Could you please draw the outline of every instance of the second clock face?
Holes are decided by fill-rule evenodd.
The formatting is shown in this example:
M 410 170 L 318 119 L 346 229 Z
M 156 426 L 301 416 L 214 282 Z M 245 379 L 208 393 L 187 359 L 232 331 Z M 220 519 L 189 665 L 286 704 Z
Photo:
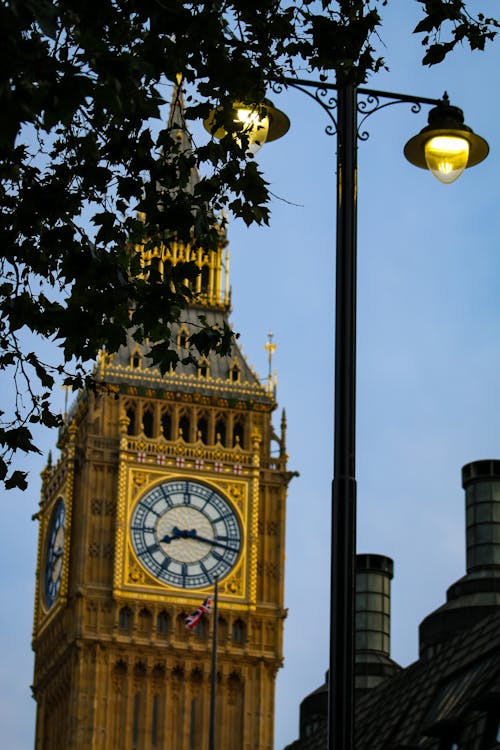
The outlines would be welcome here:
M 63 500 L 59 499 L 55 506 L 49 526 L 44 578 L 45 600 L 47 608 L 51 608 L 58 594 L 61 582 L 63 560 L 64 544 L 65 520 L 65 505 Z
M 235 511 L 224 497 L 209 486 L 190 480 L 170 480 L 154 487 L 143 496 L 134 510 L 131 521 L 131 538 L 135 553 L 142 564 L 155 578 L 177 588 L 203 588 L 213 583 L 214 577 L 223 578 L 236 564 L 241 548 L 241 531 Z

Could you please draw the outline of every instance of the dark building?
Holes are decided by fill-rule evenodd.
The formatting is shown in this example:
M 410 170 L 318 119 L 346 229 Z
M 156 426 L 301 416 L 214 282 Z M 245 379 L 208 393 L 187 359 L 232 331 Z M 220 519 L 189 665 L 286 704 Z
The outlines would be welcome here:
M 500 749 L 500 460 L 484 460 L 468 464 L 461 470 L 466 503 L 466 574 L 448 589 L 446 603 L 424 618 L 419 629 L 419 660 L 403 670 L 390 657 L 390 582 L 393 572 L 392 560 L 379 555 L 358 555 L 356 582 L 356 652 L 355 685 L 356 695 L 355 750 L 487 750 Z M 327 742 L 327 674 L 325 683 L 302 701 L 300 709 L 300 737 L 285 750 L 325 750 Z

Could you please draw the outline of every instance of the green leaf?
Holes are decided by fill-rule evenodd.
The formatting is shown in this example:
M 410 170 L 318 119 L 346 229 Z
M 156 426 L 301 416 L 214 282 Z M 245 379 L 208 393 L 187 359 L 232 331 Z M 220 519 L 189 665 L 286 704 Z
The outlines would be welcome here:
M 15 488 L 22 490 L 26 490 L 28 486 L 27 477 L 27 473 L 19 470 L 15 470 L 10 477 L 5 480 L 5 487 L 7 490 Z

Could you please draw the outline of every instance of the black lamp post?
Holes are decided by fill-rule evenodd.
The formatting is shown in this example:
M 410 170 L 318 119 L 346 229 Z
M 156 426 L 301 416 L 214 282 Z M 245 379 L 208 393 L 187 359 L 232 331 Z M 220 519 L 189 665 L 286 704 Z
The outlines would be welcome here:
M 274 86 L 277 92 L 289 86 L 300 90 L 322 106 L 331 121 L 325 132 L 337 136 L 336 286 L 335 353 L 334 476 L 332 486 L 332 524 L 328 738 L 328 750 L 352 750 L 354 746 L 354 659 L 355 607 L 356 507 L 355 441 L 356 411 L 356 308 L 357 212 L 357 144 L 360 125 L 369 115 L 392 104 L 410 103 L 414 112 L 420 111 L 422 105 L 433 105 L 427 126 L 407 143 L 404 150 L 406 158 L 416 166 L 429 169 L 441 181 L 447 183 L 456 180 L 464 169 L 482 161 L 488 154 L 488 143 L 464 124 L 462 110 L 450 105 L 447 94 L 440 100 L 307 80 L 286 78 Z M 254 152 L 266 141 L 265 130 L 272 131 L 271 141 L 288 131 L 289 119 L 268 101 L 263 105 L 234 105 L 231 119 L 240 123 L 246 118 L 237 115 L 238 106 L 252 112 L 253 120 L 242 127 Z M 227 132 L 221 125 L 221 109 L 218 115 L 206 120 L 205 127 L 219 138 Z M 367 97 L 368 105 L 360 106 L 358 94 Z M 336 91 L 336 98 L 327 98 L 330 90 Z

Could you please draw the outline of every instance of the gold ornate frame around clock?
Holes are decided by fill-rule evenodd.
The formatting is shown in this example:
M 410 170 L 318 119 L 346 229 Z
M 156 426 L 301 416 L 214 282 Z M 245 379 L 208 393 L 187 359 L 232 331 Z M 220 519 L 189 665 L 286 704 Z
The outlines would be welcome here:
M 240 477 L 212 472 L 195 473 L 176 468 L 170 470 L 150 464 L 143 465 L 123 459 L 120 470 L 115 548 L 114 594 L 120 597 L 148 601 L 167 595 L 172 603 L 199 599 L 212 591 L 213 586 L 184 590 L 174 587 L 151 576 L 139 562 L 133 550 L 129 532 L 130 520 L 135 507 L 140 498 L 158 483 L 176 479 L 188 479 L 206 484 L 224 496 L 234 509 L 240 523 L 242 543 L 240 556 L 235 566 L 219 584 L 219 593 L 228 603 L 255 606 L 256 597 L 257 535 L 259 493 L 257 472 L 251 471 Z

